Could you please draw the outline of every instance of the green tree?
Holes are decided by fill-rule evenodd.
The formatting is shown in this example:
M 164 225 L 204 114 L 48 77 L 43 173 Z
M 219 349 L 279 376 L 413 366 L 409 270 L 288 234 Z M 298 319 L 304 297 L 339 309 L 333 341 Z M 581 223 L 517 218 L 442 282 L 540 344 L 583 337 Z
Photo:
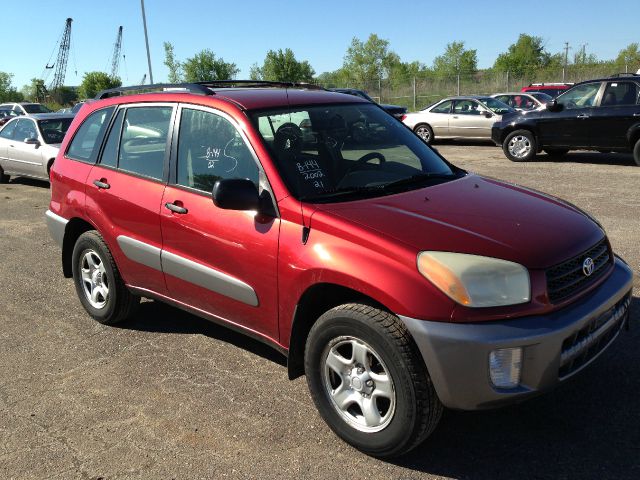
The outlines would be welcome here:
M 176 60 L 174 54 L 173 45 L 167 41 L 163 43 L 165 53 L 165 57 L 164 64 L 169 69 L 168 82 L 171 83 L 179 83 L 183 81 L 182 70 L 182 64 Z
M 364 84 L 371 81 L 389 77 L 390 72 L 401 62 L 398 55 L 389 50 L 389 41 L 380 38 L 375 34 L 371 34 L 365 43 L 354 36 L 344 58 L 343 69 L 348 72 L 351 80 L 358 84 Z
M 36 78 L 32 78 L 30 84 L 25 85 L 21 90 L 24 97 L 28 100 L 32 102 L 44 102 L 49 93 L 45 85 L 44 80 Z
M 216 58 L 215 54 L 210 49 L 204 49 L 192 57 L 187 59 L 182 65 L 185 81 L 190 82 L 221 80 L 233 79 L 240 72 L 235 63 L 226 63 L 222 58 Z
M 95 97 L 97 93 L 105 89 L 115 88 L 122 85 L 121 79 L 110 77 L 107 73 L 98 71 L 93 72 L 89 72 L 84 74 L 82 82 L 78 89 L 79 98 L 87 99 Z
M 266 80 L 288 82 L 312 82 L 315 72 L 308 61 L 298 61 L 290 48 L 284 50 L 280 49 L 277 52 L 270 49 L 267 53 L 262 68 L 256 65 L 252 66 L 250 73 L 250 78 L 254 80 Z
M 552 66 L 558 66 L 562 65 L 562 57 L 560 54 L 556 55 L 552 55 L 545 50 L 542 38 L 525 34 L 520 34 L 517 42 L 509 46 L 507 52 L 501 53 L 497 58 L 494 64 L 494 68 L 499 71 L 505 72 L 509 71 L 511 75 L 518 77 L 527 76 L 532 76 L 541 68 Z
M 629 72 L 635 72 L 640 66 L 640 57 L 639 44 L 635 42 L 630 44 L 625 48 L 620 51 L 615 61 L 616 66 L 620 71 L 624 71 L 626 67 Z
M 0 102 L 21 101 L 24 99 L 22 93 L 17 91 L 12 85 L 12 81 L 13 75 L 5 72 L 0 72 Z
M 433 70 L 436 75 L 444 77 L 451 77 L 460 73 L 472 75 L 477 72 L 477 52 L 475 49 L 471 50 L 465 49 L 464 42 L 453 42 L 446 45 L 445 52 L 441 55 L 436 57 L 433 64 Z

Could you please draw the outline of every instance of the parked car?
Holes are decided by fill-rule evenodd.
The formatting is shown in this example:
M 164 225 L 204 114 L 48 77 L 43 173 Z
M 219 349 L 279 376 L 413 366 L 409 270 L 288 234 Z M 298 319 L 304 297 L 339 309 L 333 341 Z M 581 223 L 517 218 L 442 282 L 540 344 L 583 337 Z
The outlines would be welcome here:
M 547 390 L 577 374 L 611 344 L 627 322 L 633 278 L 631 269 L 612 250 L 603 228 L 586 213 L 554 197 L 470 173 L 451 164 L 378 107 L 360 98 L 287 84 L 223 89 L 236 83 L 185 84 L 181 90 L 138 94 L 130 87 L 104 92 L 102 98 L 82 108 L 65 138 L 51 172 L 51 203 L 45 217 L 51 234 L 61 248 L 63 274 L 74 281 L 79 300 L 90 316 L 103 324 L 115 324 L 133 316 L 142 296 L 168 303 L 257 338 L 287 355 L 290 379 L 306 374 L 311 395 L 322 417 L 339 437 L 372 456 L 391 457 L 413 449 L 435 429 L 444 407 L 473 410 L 518 402 Z M 304 143 L 298 119 L 307 117 L 316 142 Z M 376 135 L 363 135 L 357 125 L 375 125 Z
M 628 152 L 633 151 L 635 162 L 640 166 L 640 75 L 631 75 L 623 77 L 607 78 L 591 80 L 577 84 L 558 97 L 543 110 L 531 112 L 526 115 L 504 118 L 493 126 L 492 137 L 495 143 L 502 146 L 506 156 L 513 161 L 525 161 L 532 160 L 536 154 L 543 150 L 550 154 L 563 155 L 574 149 Z
M 497 93 L 490 96 L 508 105 L 514 109 L 520 111 L 528 111 L 541 109 L 545 108 L 547 103 L 553 100 L 553 98 L 545 93 L 537 92 L 530 93 L 516 92 L 510 92 L 506 93 Z
M 531 93 L 535 92 L 539 92 L 544 93 L 554 98 L 570 88 L 570 87 L 574 85 L 573 83 L 533 83 L 528 86 L 522 87 L 521 92 Z
M 402 122 L 416 133 L 425 143 L 431 143 L 436 139 L 458 139 L 491 140 L 491 126 L 504 115 L 517 111 L 500 101 L 488 96 L 460 96 L 446 98 L 418 112 L 409 113 L 402 118 Z
M 53 163 L 65 134 L 74 116 L 54 113 L 50 114 L 35 114 L 14 118 L 0 129 L 0 182 L 7 182 L 10 176 L 24 176 L 49 180 L 49 171 Z
M 348 88 L 333 88 L 329 90 L 341 93 L 357 96 L 365 99 L 373 103 L 377 103 L 365 92 L 363 90 Z M 409 110 L 405 107 L 396 105 L 382 104 L 378 104 L 390 114 L 399 119 Z
M 0 109 L 0 126 L 2 126 L 3 125 L 16 116 L 12 109 L 5 107 L 1 108 Z
M 25 102 L 15 103 L 10 102 L 0 104 L 0 109 L 7 108 L 11 109 L 15 114 L 17 116 L 39 113 L 51 113 L 51 110 L 44 105 L 37 103 L 29 103 Z

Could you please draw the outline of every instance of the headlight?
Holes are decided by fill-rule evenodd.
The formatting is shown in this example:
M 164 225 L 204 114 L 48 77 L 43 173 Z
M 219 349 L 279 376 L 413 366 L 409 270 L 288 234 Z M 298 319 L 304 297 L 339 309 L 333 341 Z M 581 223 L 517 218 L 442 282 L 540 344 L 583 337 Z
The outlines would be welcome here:
M 459 304 L 469 307 L 490 307 L 520 304 L 528 302 L 531 296 L 529 275 L 527 269 L 521 265 L 513 262 L 489 257 L 449 252 L 426 251 L 418 253 L 417 264 L 419 272 L 430 281 L 444 293 Z

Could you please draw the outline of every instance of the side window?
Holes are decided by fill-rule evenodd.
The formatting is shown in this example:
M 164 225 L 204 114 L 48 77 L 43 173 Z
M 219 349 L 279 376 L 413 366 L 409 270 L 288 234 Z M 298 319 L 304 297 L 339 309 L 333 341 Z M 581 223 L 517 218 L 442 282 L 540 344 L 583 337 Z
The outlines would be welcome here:
M 473 115 L 479 115 L 481 112 L 478 103 L 472 100 L 456 100 L 454 107 L 454 114 Z
M 125 109 L 122 109 L 118 111 L 117 115 L 107 139 L 105 146 L 103 150 L 100 162 L 101 165 L 115 167 L 117 166 L 118 150 Z
M 594 103 L 597 94 L 600 88 L 600 82 L 595 82 L 577 86 L 569 90 L 558 98 L 558 103 L 562 104 L 567 109 L 573 109 L 591 107 Z
M 638 100 L 638 86 L 633 82 L 608 82 L 604 94 L 601 106 L 635 105 Z
M 28 139 L 38 138 L 37 130 L 35 125 L 33 121 L 29 119 L 24 118 L 17 121 L 17 125 L 15 129 L 14 135 L 14 139 L 17 141 L 23 142 Z
M 443 102 L 435 107 L 430 111 L 433 113 L 450 113 L 450 112 L 452 101 L 448 100 L 448 101 Z
M 77 131 L 68 148 L 66 155 L 71 158 L 86 162 L 91 160 L 102 138 L 110 117 L 115 107 L 109 107 L 95 112 L 88 116 Z
M 118 155 L 118 168 L 130 172 L 157 179 L 162 179 L 167 141 L 173 107 L 169 106 L 131 107 L 127 109 L 124 120 Z
M 8 123 L 7 123 L 5 127 L 0 131 L 0 137 L 4 138 L 11 139 L 13 138 L 13 134 L 15 130 L 16 124 L 17 126 L 17 121 L 12 121 Z
M 184 108 L 182 112 L 178 142 L 177 179 L 178 184 L 210 193 L 217 179 L 236 178 L 247 178 L 258 184 L 259 170 L 253 156 L 234 126 L 225 118 L 210 112 Z

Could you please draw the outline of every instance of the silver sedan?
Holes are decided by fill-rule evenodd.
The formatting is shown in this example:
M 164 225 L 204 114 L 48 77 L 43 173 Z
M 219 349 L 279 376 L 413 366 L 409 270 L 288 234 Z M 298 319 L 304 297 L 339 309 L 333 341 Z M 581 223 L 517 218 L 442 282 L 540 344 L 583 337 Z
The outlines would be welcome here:
M 61 143 L 70 124 L 73 119 L 73 115 L 53 114 L 37 114 L 17 117 L 5 124 L 0 131 L 0 182 L 9 181 L 9 175 L 24 176 L 47 180 L 49 179 L 49 170 L 59 150 Z
M 413 130 L 424 142 L 430 143 L 435 139 L 460 139 L 491 140 L 491 130 L 493 123 L 501 119 L 504 114 L 517 112 L 507 105 L 489 96 L 461 96 L 446 98 L 428 107 L 421 111 L 407 114 L 403 119 L 403 123 Z

